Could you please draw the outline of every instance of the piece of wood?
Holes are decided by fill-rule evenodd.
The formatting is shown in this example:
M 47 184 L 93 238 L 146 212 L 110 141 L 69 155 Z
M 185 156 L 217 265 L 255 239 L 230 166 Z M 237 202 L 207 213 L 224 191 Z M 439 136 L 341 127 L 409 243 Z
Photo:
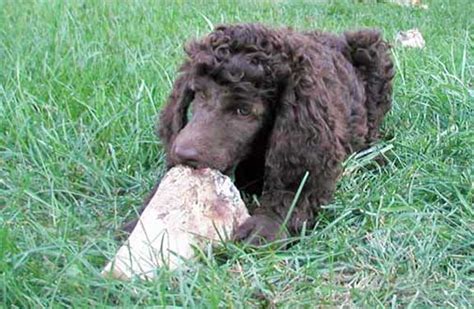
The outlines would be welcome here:
M 422 35 L 418 29 L 414 28 L 403 32 L 403 31 L 398 32 L 395 39 L 395 42 L 403 47 L 415 48 L 419 48 L 421 49 L 425 47 L 425 41 Z
M 162 180 L 158 189 L 141 215 L 138 223 L 123 246 L 119 249 L 115 257 L 107 264 L 102 273 L 103 275 L 125 280 L 137 276 L 143 279 L 150 279 L 154 277 L 156 269 L 163 266 L 174 269 L 182 265 L 184 260 L 192 258 L 194 254 L 193 246 L 203 248 L 222 239 L 227 240 L 237 226 L 244 222 L 249 216 L 248 212 L 239 192 L 230 179 L 217 171 L 209 169 L 192 169 L 187 167 L 179 166 L 171 169 Z

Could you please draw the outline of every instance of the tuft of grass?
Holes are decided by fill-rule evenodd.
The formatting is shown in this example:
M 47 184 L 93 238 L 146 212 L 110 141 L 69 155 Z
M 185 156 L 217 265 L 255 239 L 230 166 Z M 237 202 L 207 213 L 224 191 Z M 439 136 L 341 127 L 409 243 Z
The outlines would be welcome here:
M 427 1 L 429 10 L 398 6 L 388 3 L 348 1 L 51 1 L 28 2 L 0 1 L 0 229 L 0 307 L 102 307 L 106 306 L 259 307 L 263 306 L 302 307 L 324 306 L 385 307 L 468 307 L 472 305 L 473 270 L 472 249 L 474 244 L 473 177 L 474 104 L 472 42 L 474 9 L 469 0 L 449 1 Z M 170 90 L 186 39 L 205 34 L 214 24 L 257 21 L 276 26 L 289 25 L 299 29 L 320 29 L 337 32 L 362 27 L 382 28 L 387 39 L 392 41 L 397 31 L 417 27 L 425 37 L 426 47 L 422 50 L 393 48 L 397 72 L 393 109 L 384 124 L 385 140 L 365 154 L 350 157 L 333 203 L 324 207 L 316 228 L 287 251 L 270 247 L 249 251 L 229 243 L 220 255 L 207 254 L 197 261 L 190 261 L 190 270 L 171 272 L 159 270 L 156 280 L 149 282 L 121 282 L 101 278 L 100 271 L 119 245 L 113 241 L 114 231 L 128 218 L 135 217 L 135 210 L 163 171 L 163 151 L 153 132 L 155 117 Z M 373 159 L 381 154 L 388 163 L 379 167 Z

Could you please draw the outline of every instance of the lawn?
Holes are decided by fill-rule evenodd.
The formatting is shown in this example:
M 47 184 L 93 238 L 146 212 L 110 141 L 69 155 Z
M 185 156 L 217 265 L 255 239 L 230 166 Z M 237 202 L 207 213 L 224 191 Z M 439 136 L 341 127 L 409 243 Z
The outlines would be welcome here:
M 474 270 L 473 158 L 474 154 L 473 18 L 474 8 L 470 0 L 427 1 L 427 10 L 371 1 L 148 1 L 0 1 L 0 307 L 9 308 L 136 306 L 158 305 L 211 308 L 222 307 L 330 307 L 344 305 L 356 307 L 471 307 L 473 302 Z M 160 269 L 156 280 L 149 282 L 121 282 L 102 278 L 99 271 L 120 245 L 113 239 L 122 222 L 135 217 L 135 210 L 164 170 L 162 148 L 154 133 L 155 119 L 168 93 L 183 55 L 182 45 L 187 39 L 205 34 L 216 23 L 257 21 L 272 25 L 289 25 L 298 29 L 321 29 L 338 32 L 359 27 L 377 27 L 383 29 L 386 39 L 393 42 L 397 31 L 418 27 L 426 39 L 424 50 L 393 47 L 393 53 L 397 71 L 393 107 L 384 124 L 384 140 L 379 144 L 388 163 L 378 168 L 368 157 L 352 157 L 348 161 L 333 202 L 322 211 L 317 226 L 288 250 L 270 248 L 243 250 L 241 246 L 231 244 L 218 256 L 207 256 L 189 265 L 189 270 L 172 272 Z

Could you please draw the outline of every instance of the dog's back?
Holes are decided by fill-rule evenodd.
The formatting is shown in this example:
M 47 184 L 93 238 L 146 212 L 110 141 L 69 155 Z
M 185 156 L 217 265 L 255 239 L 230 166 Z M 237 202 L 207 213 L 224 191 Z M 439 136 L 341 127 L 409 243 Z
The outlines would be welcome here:
M 365 111 L 364 119 L 365 126 L 358 123 L 351 123 L 352 127 L 352 140 L 351 145 L 352 151 L 357 151 L 368 146 L 378 139 L 380 125 L 385 115 L 391 109 L 392 84 L 392 80 L 394 76 L 394 69 L 389 50 L 389 44 L 383 40 L 382 35 L 379 30 L 369 29 L 365 29 L 352 32 L 347 32 L 340 36 L 320 31 L 312 31 L 303 33 L 318 43 L 331 48 L 337 53 L 341 54 L 351 65 L 356 73 L 358 82 L 365 87 L 365 93 L 360 93 L 355 85 L 349 85 L 355 106 L 351 106 L 353 114 L 357 114 L 360 119 L 360 95 L 365 97 L 364 107 Z M 361 119 L 351 121 L 360 122 Z
M 360 74 L 365 86 L 368 132 L 366 138 L 366 143 L 369 144 L 376 140 L 379 134 L 379 127 L 385 115 L 391 109 L 392 84 L 392 80 L 394 76 L 394 67 L 390 55 L 388 43 L 383 40 L 380 32 L 376 30 L 366 29 L 353 32 L 346 32 L 344 36 L 349 49 L 349 60 Z

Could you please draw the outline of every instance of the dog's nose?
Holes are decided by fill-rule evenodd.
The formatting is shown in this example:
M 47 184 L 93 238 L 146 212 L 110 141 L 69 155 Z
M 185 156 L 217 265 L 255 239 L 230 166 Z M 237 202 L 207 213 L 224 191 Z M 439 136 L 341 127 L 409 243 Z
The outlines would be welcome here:
M 174 150 L 175 154 L 175 155 L 181 164 L 188 165 L 193 167 L 197 167 L 199 160 L 199 154 L 196 148 L 190 146 L 176 145 Z

